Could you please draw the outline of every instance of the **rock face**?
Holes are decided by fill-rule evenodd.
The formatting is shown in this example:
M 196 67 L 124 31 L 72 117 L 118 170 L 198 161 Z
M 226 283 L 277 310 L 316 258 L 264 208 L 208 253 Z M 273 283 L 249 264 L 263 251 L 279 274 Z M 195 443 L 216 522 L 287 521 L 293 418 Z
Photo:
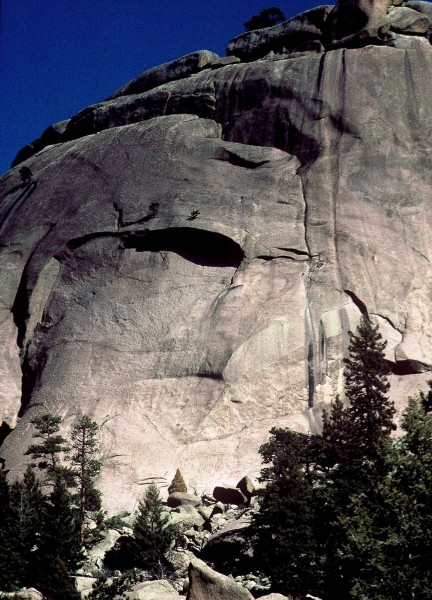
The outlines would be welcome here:
M 26 147 L 24 165 L 31 169 L 32 180 L 24 184 L 16 167 L 0 179 L 0 325 L 1 409 L 5 432 L 14 427 L 0 450 L 12 474 L 21 472 L 32 433 L 30 418 L 42 410 L 62 414 L 67 428 L 84 412 L 100 424 L 104 468 L 100 484 L 108 511 L 134 507 L 147 477 L 172 477 L 178 467 L 198 493 L 222 481 L 232 486 L 245 474 L 256 474 L 261 466 L 257 451 L 272 426 L 288 426 L 304 431 L 319 429 L 319 412 L 343 388 L 342 365 L 349 329 L 354 329 L 361 313 L 367 311 L 389 343 L 386 351 L 393 370 L 391 395 L 399 404 L 425 384 L 432 366 L 431 308 L 432 268 L 431 210 L 432 52 L 426 20 L 431 18 L 429 3 L 409 2 L 407 7 L 390 7 L 387 18 L 395 24 L 391 44 L 324 50 L 326 20 L 332 8 L 322 7 L 297 18 L 297 40 L 302 38 L 302 21 L 308 46 L 283 41 L 280 26 L 229 43 L 229 53 L 242 61 L 218 61 L 210 52 L 187 73 L 165 65 L 106 101 L 88 108 Z

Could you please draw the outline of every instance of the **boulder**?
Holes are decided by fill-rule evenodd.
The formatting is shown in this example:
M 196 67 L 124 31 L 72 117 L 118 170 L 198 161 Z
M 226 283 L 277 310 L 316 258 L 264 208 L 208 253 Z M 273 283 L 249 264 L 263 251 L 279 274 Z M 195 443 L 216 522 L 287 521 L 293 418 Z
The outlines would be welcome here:
M 404 6 L 405 7 L 394 7 L 390 10 L 388 15 L 390 24 L 392 30 L 398 33 L 430 36 L 432 29 L 432 21 L 428 16 L 408 7 Z
M 101 566 L 105 557 L 105 554 L 114 547 L 121 535 L 117 530 L 110 529 L 106 534 L 103 539 L 89 550 L 87 556 L 86 564 L 90 565 L 94 565 Z
M 12 168 L 18 165 L 29 158 L 33 155 L 47 146 L 54 144 L 60 143 L 63 139 L 69 120 L 64 120 L 51 125 L 44 131 L 40 137 L 23 147 L 18 153 L 12 162 Z
M 171 569 L 174 571 L 182 573 L 187 573 L 190 561 L 194 557 L 193 553 L 186 550 L 170 550 L 165 556 L 167 562 Z
M 307 11 L 291 19 L 275 26 L 243 33 L 229 42 L 226 51 L 228 56 L 233 55 L 244 61 L 251 61 L 264 57 L 271 51 L 277 54 L 288 55 L 309 48 L 316 48 L 315 43 L 321 39 L 324 23 L 333 6 L 320 6 Z
M 91 577 L 76 576 L 74 578 L 77 590 L 81 595 L 84 599 L 92 590 L 93 584 L 97 582 L 97 578 Z
M 420 0 L 409 0 L 403 3 L 405 7 L 410 8 L 428 16 L 431 21 L 432 19 L 432 6 L 431 2 Z
M 230 571 L 234 564 L 247 564 L 251 556 L 250 547 L 247 537 L 247 531 L 250 525 L 250 516 L 245 516 L 225 525 L 210 536 L 202 548 L 202 557 L 213 563 L 224 571 Z
M 232 487 L 226 486 L 216 486 L 213 491 L 213 495 L 216 500 L 222 502 L 223 504 L 242 505 L 247 503 L 248 499 L 242 492 L 240 489 Z
M 189 505 L 195 507 L 199 506 L 201 503 L 201 498 L 197 496 L 191 494 L 180 492 L 174 492 L 168 496 L 167 503 L 168 507 L 175 508 L 181 506 Z
M 187 597 L 187 600 L 252 600 L 253 598 L 250 592 L 230 578 L 214 571 L 201 560 L 195 558 L 190 562 L 189 573 L 189 577 L 190 585 Z
M 197 509 L 198 513 L 202 516 L 205 521 L 209 520 L 212 517 L 213 513 L 213 507 L 211 506 L 201 506 Z
M 246 476 L 245 476 L 237 483 L 236 488 L 240 489 L 244 496 L 249 500 L 251 499 L 255 491 L 255 487 L 250 477 Z
M 238 57 L 234 56 L 226 56 L 214 60 L 209 63 L 209 68 L 214 69 L 223 67 L 241 62 L 241 61 Z
M 277 593 L 272 593 L 262 596 L 260 596 L 260 600 L 294 600 L 290 597 Z M 308 598 L 312 598 L 309 595 L 305 597 Z
M 124 593 L 122 597 L 131 600 L 174 600 L 181 597 L 169 581 L 163 580 L 158 580 L 156 581 L 148 581 L 134 585 L 130 591 Z
M 34 588 L 27 588 L 14 592 L 0 592 L 2 598 L 9 598 L 12 600 L 43 600 L 43 594 Z
M 169 82 L 187 77 L 213 64 L 221 58 L 218 55 L 212 52 L 205 50 L 190 53 L 175 60 L 155 67 L 146 71 L 117 90 L 106 99 L 110 100 L 122 96 L 142 93 Z
M 183 530 L 188 528 L 192 528 L 201 527 L 204 523 L 205 519 L 202 517 L 194 506 L 186 504 L 187 505 L 181 505 L 170 514 L 170 522 L 174 525 L 181 525 Z
M 361 47 L 372 44 L 384 45 L 392 43 L 394 37 L 389 34 L 389 22 L 387 16 L 390 0 L 349 0 L 339 0 L 330 12 L 323 28 L 323 41 L 327 49 L 333 49 L 345 47 Z

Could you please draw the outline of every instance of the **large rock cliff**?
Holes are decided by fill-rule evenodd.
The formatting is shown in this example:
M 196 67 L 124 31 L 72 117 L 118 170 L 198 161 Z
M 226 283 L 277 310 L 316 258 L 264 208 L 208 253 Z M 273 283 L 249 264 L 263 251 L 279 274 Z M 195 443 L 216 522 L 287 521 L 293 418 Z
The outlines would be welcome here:
M 328 33 L 332 7 L 319 7 L 274 28 L 243 35 L 229 43 L 227 58 L 202 51 L 146 72 L 102 102 L 51 128 L 20 152 L 12 169 L 0 179 L 1 411 L 6 437 L 0 451 L 12 473 L 20 472 L 32 433 L 30 418 L 41 411 L 64 415 L 67 427 L 84 412 L 100 423 L 104 468 L 101 484 L 108 509 L 132 508 L 148 476 L 171 478 L 178 466 L 198 491 L 260 470 L 257 450 L 272 426 L 288 426 L 305 431 L 318 429 L 320 410 L 343 390 L 342 359 L 346 351 L 348 332 L 365 312 L 380 325 L 392 368 L 391 393 L 400 409 L 407 396 L 423 386 L 432 368 L 432 274 L 431 193 L 432 87 L 431 4 L 417 1 L 383 11 L 387 25 L 340 48 L 339 37 Z M 23 165 L 30 170 L 25 179 L 20 171 Z

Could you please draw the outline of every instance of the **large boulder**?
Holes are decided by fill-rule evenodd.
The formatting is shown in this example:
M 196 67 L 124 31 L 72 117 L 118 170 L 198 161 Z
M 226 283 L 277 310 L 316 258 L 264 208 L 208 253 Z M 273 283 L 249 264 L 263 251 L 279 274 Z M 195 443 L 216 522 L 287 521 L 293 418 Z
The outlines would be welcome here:
M 187 77 L 196 73 L 204 68 L 212 66 L 220 60 L 219 56 L 212 52 L 203 50 L 188 54 L 173 61 L 155 67 L 146 71 L 110 95 L 108 99 L 113 99 L 122 96 L 142 93 L 166 83 Z
M 218 530 L 209 537 L 202 549 L 202 557 L 207 560 L 213 563 L 216 567 L 224 572 L 231 572 L 238 567 L 242 567 L 250 563 L 251 556 L 250 551 L 250 545 L 247 534 L 250 523 L 250 516 L 246 515 L 227 524 Z
M 12 600 L 43 600 L 43 594 L 34 588 L 27 588 L 14 592 L 0 592 L 2 598 L 7 599 L 5 598 L 9 598 Z
M 174 492 L 169 495 L 167 501 L 167 505 L 172 508 L 175 508 L 179 506 L 183 506 L 188 505 L 195 507 L 199 506 L 201 503 L 201 498 L 195 495 L 181 492 Z
M 408 7 L 394 7 L 389 13 L 389 21 L 392 30 L 399 33 L 422 35 L 430 35 L 432 31 L 432 21 L 428 16 L 418 11 Z
M 213 496 L 215 500 L 224 504 L 242 505 L 247 503 L 248 499 L 239 488 L 228 486 L 216 486 L 213 491 Z
M 230 41 L 227 47 L 227 54 L 236 56 L 245 61 L 257 60 L 271 52 L 281 55 L 310 50 L 315 51 L 322 48 L 321 41 L 323 28 L 327 17 L 332 10 L 332 6 L 319 6 L 298 15 L 289 20 L 275 26 L 251 31 L 242 34 Z
M 132 587 L 130 591 L 124 593 L 122 597 L 123 597 L 129 600 L 173 600 L 180 599 L 181 597 L 168 580 L 158 580 L 156 581 L 149 581 L 137 584 Z
M 75 583 L 77 590 L 81 595 L 82 598 L 86 598 L 91 592 L 94 584 L 98 581 L 97 578 L 91 577 L 77 576 L 74 577 Z
M 45 146 L 22 163 L 32 171 L 32 181 L 23 183 L 18 166 L 0 178 L 0 380 L 2 436 L 9 432 L 0 449 L 11 478 L 23 472 L 27 459 L 23 456 L 33 437 L 32 417 L 46 411 L 64 416 L 64 434 L 82 413 L 99 422 L 104 466 L 99 483 L 107 510 L 135 509 L 148 477 L 164 477 L 179 467 L 192 489 L 209 491 L 222 480 L 234 487 L 241 477 L 258 475 L 261 464 L 258 450 L 272 426 L 319 432 L 321 412 L 343 388 L 343 359 L 347 352 L 348 335 L 366 310 L 388 342 L 386 350 L 391 370 L 391 393 L 400 415 L 407 397 L 426 385 L 432 365 L 432 235 L 431 231 L 432 49 L 427 36 L 395 34 L 398 47 L 376 45 L 228 64 L 162 83 L 153 89 L 99 103 L 72 117 L 55 144 Z
M 190 564 L 189 571 L 189 579 L 190 585 L 187 597 L 187 600 L 252 600 L 253 598 L 250 592 L 230 578 L 213 570 L 202 561 L 194 557 Z
M 237 483 L 236 488 L 238 488 L 247 499 L 249 502 L 256 490 L 254 485 L 250 477 L 246 476 L 245 476 Z

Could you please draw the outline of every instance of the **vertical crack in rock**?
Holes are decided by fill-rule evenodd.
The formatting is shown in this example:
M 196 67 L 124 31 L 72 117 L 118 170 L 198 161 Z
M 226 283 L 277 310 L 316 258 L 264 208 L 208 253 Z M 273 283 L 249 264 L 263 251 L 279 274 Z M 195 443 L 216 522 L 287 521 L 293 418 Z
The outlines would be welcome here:
M 369 315 L 366 304 L 353 292 L 347 289 L 344 289 L 344 292 L 350 297 L 353 302 L 357 307 L 365 318 L 369 319 Z
M 387 322 L 390 326 L 392 328 L 397 332 L 403 335 L 403 331 L 395 325 L 393 321 L 388 317 L 378 313 L 371 313 L 371 316 L 379 317 L 380 318 Z M 349 291 L 345 290 L 348 295 L 350 295 Z
M 54 258 L 49 259 L 40 269 L 35 277 L 35 284 L 30 283 L 32 268 L 30 257 L 24 270 L 12 309 L 14 320 L 18 330 L 17 343 L 20 349 L 22 378 L 21 391 L 21 408 L 17 416 L 21 416 L 30 402 L 32 394 L 38 375 L 43 369 L 46 359 L 41 345 L 37 347 L 37 361 L 30 356 L 30 348 L 33 337 L 42 323 L 45 309 L 48 304 L 51 293 L 60 269 L 60 263 Z M 37 369 L 34 367 L 37 362 Z
M 339 253 L 337 233 L 337 214 L 341 152 L 341 141 L 346 133 L 353 135 L 345 121 L 345 97 L 346 57 L 344 49 L 323 55 L 321 59 L 319 74 L 313 96 L 315 104 L 319 104 L 313 124 L 314 130 L 313 138 L 321 141 L 320 153 L 314 162 L 303 166 L 300 173 L 304 203 L 304 228 L 305 242 L 309 255 L 309 269 L 306 281 L 306 338 L 308 397 L 309 408 L 314 406 L 315 386 L 322 381 L 321 357 L 320 350 L 322 343 L 317 340 L 319 325 L 315 324 L 310 302 L 310 297 L 314 271 L 322 265 L 322 259 L 327 263 L 328 271 L 333 280 L 332 285 L 335 290 L 342 291 L 342 279 L 340 269 Z M 323 197 L 308 199 L 309 186 L 317 192 L 317 182 Z M 312 213 L 315 221 L 311 227 L 310 219 Z M 325 223 L 323 227 L 318 222 Z
M 304 179 L 301 176 L 301 182 L 304 207 L 304 215 L 303 219 L 305 244 L 307 249 L 309 258 L 308 263 L 308 270 L 305 281 L 305 301 L 306 351 L 307 381 L 308 401 L 308 407 L 311 408 L 314 406 L 314 401 L 316 380 L 315 349 L 315 339 L 312 315 L 309 300 L 309 293 L 311 285 L 311 280 L 316 264 L 315 257 L 312 257 L 308 237 L 308 205 Z

